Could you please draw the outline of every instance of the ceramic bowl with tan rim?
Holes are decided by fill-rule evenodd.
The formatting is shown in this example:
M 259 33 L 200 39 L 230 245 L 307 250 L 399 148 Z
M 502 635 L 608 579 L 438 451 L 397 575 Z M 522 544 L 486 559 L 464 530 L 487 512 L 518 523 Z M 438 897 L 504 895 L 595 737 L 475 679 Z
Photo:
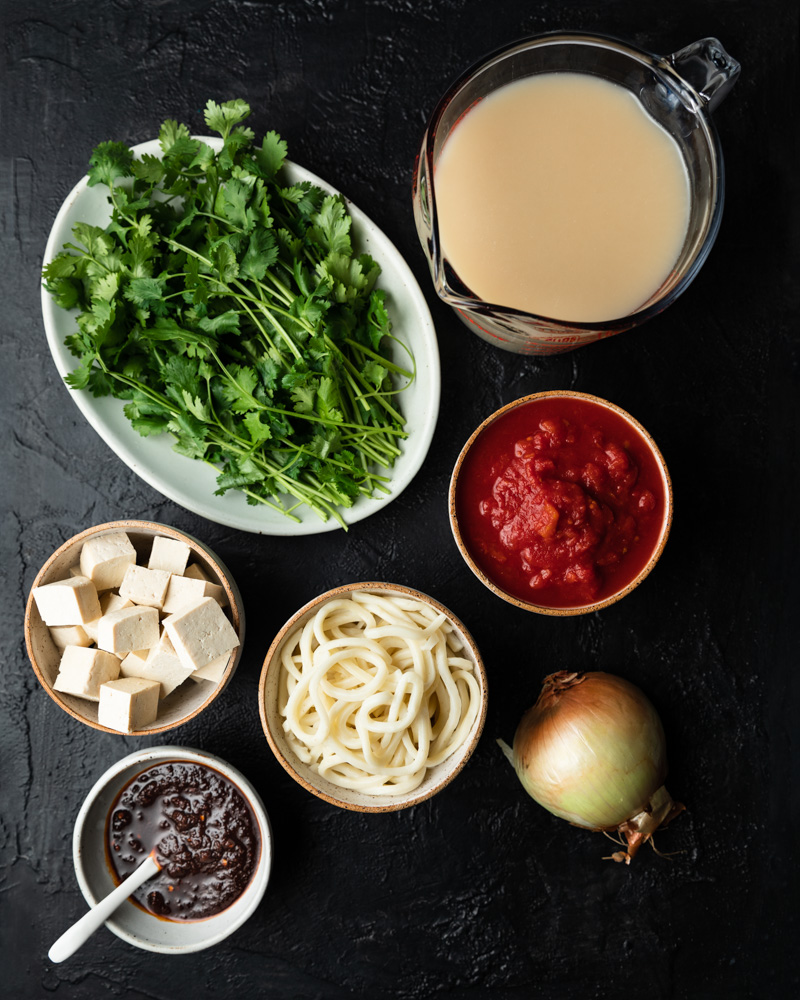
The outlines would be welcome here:
M 673 510 L 672 484 L 663 456 L 649 433 L 635 418 L 614 403 L 586 393 L 555 390 L 522 397 L 491 414 L 470 436 L 456 462 L 449 487 L 449 516 L 453 535 L 465 562 L 482 583 L 498 597 L 527 611 L 566 617 L 596 611 L 620 600 L 642 582 L 660 558 L 670 530 Z
M 461 771 L 478 743 L 485 719 L 487 703 L 487 683 L 484 665 L 477 646 L 466 628 L 454 614 L 430 596 L 405 586 L 382 582 L 361 582 L 341 586 L 319 595 L 296 612 L 279 631 L 266 655 L 260 679 L 259 698 L 262 725 L 269 744 L 279 762 L 290 775 L 308 791 L 331 804 L 349 810 L 365 812 L 387 812 L 402 809 L 426 800 L 441 790 Z M 282 656 L 288 643 L 294 644 L 298 634 L 330 602 L 351 600 L 355 592 L 377 595 L 384 598 L 421 602 L 438 615 L 443 615 L 451 632 L 451 648 L 458 650 L 453 654 L 469 662 L 468 669 L 476 683 L 474 696 L 463 699 L 464 719 L 472 717 L 455 749 L 446 759 L 427 767 L 420 783 L 410 790 L 387 794 L 373 794 L 353 788 L 344 787 L 322 776 L 313 764 L 303 762 L 287 737 L 283 709 L 286 701 L 286 682 Z M 345 683 L 334 673 L 328 673 L 319 679 L 319 688 Z M 423 700 L 420 713 L 434 704 Z M 355 735 L 355 727 L 347 725 L 349 736 Z M 349 697 L 361 706 L 363 699 Z M 390 673 L 396 664 L 393 659 Z
M 133 520 L 120 520 L 91 527 L 70 538 L 51 555 L 35 578 L 26 604 L 24 631 L 28 653 L 35 673 L 43 688 L 57 704 L 74 718 L 96 729 L 120 735 L 152 735 L 170 730 L 187 722 L 206 709 L 222 692 L 232 677 L 241 656 L 245 634 L 244 610 L 241 595 L 229 571 L 214 552 L 201 541 L 186 533 L 156 522 Z M 71 568 L 78 565 L 83 544 L 90 538 L 125 530 L 137 553 L 137 563 L 146 565 L 153 538 L 158 535 L 185 542 L 191 550 L 190 562 L 197 562 L 212 582 L 223 587 L 228 603 L 226 612 L 239 638 L 239 645 L 233 649 L 218 683 L 186 681 L 159 702 L 157 718 L 149 727 L 123 734 L 98 723 L 98 703 L 54 690 L 53 685 L 58 673 L 61 651 L 56 647 L 49 630 L 40 615 L 32 596 L 33 588 L 67 578 Z

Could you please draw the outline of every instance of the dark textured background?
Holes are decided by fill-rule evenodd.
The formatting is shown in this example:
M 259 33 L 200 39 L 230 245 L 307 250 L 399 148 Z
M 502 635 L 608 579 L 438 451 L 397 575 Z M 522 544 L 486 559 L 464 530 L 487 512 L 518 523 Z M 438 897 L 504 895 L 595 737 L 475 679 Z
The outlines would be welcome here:
M 2 0 L 0 31 L 0 257 L 2 353 L 2 593 L 0 873 L 2 992 L 13 998 L 346 997 L 428 998 L 788 998 L 797 996 L 798 792 L 797 546 L 798 226 L 796 197 L 798 17 L 794 0 L 677 0 L 673 3 L 585 0 L 392 0 L 271 3 L 181 0 Z M 240 96 L 252 103 L 255 132 L 275 128 L 288 140 L 291 157 L 343 190 L 382 227 L 407 258 L 425 291 L 437 326 L 443 371 L 441 415 L 429 457 L 413 484 L 395 503 L 349 531 L 297 539 L 249 536 L 202 520 L 168 502 L 134 476 L 83 421 L 49 358 L 39 308 L 39 264 L 51 222 L 97 141 L 151 139 L 166 116 L 185 120 L 196 132 L 206 100 Z M 719 239 L 699 278 L 676 304 L 644 328 L 569 354 L 537 360 L 503 354 L 470 335 L 432 293 L 409 208 L 412 164 L 427 114 L 450 79 L 483 53 L 518 36 L 558 28 L 614 33 L 654 51 L 671 52 L 704 35 L 716 35 L 743 66 L 740 82 L 715 115 L 728 167 L 728 203 Z M 159 519 L 202 537 L 228 562 L 245 596 L 249 639 L 230 690 L 205 716 L 170 734 L 174 742 L 213 750 L 246 772 L 260 789 L 275 827 L 275 871 L 260 910 L 236 935 L 212 951 L 177 959 L 136 951 L 103 930 L 66 965 L 49 965 L 47 947 L 84 909 L 71 864 L 71 827 L 83 797 L 107 764 L 149 741 L 101 734 L 73 721 L 40 691 L 24 652 L 23 603 L 38 567 L 63 539 L 90 525 L 122 517 Z M 336 810 L 302 791 L 274 761 L 260 729 L 256 693 L 263 653 L 284 619 L 310 597 L 337 584 L 367 577 L 406 583 L 438 597 L 464 620 L 483 650 L 490 681 L 490 705 L 483 739 L 465 772 L 438 797 L 406 812 L 368 817 Z M 607 397 L 635 414 L 657 439 L 673 473 L 677 516 L 663 559 L 648 580 L 622 602 L 598 614 L 562 620 L 529 615 L 492 597 L 466 569 L 449 534 L 445 495 L 452 464 L 471 429 L 502 403 L 545 388 L 574 388 Z M 663 715 L 672 765 L 668 787 L 689 809 L 658 840 L 669 861 L 645 849 L 630 868 L 602 861 L 608 842 L 556 820 L 527 798 L 494 741 L 510 737 L 546 673 L 563 667 L 615 671 L 643 686 Z

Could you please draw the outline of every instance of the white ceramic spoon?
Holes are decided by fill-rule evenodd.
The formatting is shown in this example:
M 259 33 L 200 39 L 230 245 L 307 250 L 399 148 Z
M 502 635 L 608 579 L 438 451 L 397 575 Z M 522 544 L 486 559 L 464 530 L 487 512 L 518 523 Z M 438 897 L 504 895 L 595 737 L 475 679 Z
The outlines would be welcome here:
M 131 873 L 125 880 L 74 924 L 53 944 L 48 953 L 49 959 L 55 963 L 63 962 L 82 946 L 119 906 L 126 899 L 146 881 L 160 871 L 160 866 L 151 853 L 138 868 Z

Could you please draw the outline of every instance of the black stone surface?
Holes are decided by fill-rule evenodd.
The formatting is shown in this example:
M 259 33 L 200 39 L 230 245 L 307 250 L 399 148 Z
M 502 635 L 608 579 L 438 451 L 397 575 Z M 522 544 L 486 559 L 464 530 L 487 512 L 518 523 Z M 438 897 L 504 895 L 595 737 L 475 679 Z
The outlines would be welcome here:
M 429 998 L 779 998 L 800 996 L 797 966 L 798 689 L 797 648 L 798 471 L 797 6 L 788 0 L 677 0 L 671 3 L 583 0 L 390 0 L 269 3 L 183 0 L 5 0 L 0 6 L 0 280 L 2 284 L 2 552 L 0 703 L 0 947 L 3 995 L 16 998 L 343 997 Z M 166 116 L 200 127 L 204 102 L 237 96 L 251 102 L 256 133 L 274 127 L 288 140 L 292 158 L 334 183 L 379 224 L 405 255 L 424 289 L 437 327 L 443 370 L 441 417 L 429 456 L 412 486 L 390 506 L 351 530 L 297 539 L 250 536 L 200 519 L 167 501 L 128 470 L 80 416 L 49 357 L 39 310 L 39 265 L 51 222 L 98 141 L 151 139 Z M 743 66 L 740 82 L 715 115 L 727 162 L 728 196 L 720 237 L 699 278 L 669 310 L 637 331 L 559 357 L 520 359 L 472 337 L 433 294 L 410 214 L 410 177 L 426 116 L 449 80 L 484 52 L 522 35 L 558 28 L 612 33 L 666 53 L 713 34 Z M 90 525 L 122 517 L 154 518 L 206 539 L 230 566 L 245 596 L 249 632 L 242 663 L 226 695 L 202 717 L 170 734 L 172 742 L 213 750 L 247 773 L 261 791 L 275 827 L 275 866 L 266 897 L 254 917 L 225 944 L 195 956 L 165 957 L 134 950 L 104 930 L 62 967 L 45 959 L 49 945 L 84 909 L 71 862 L 72 824 L 87 790 L 109 763 L 149 741 L 101 734 L 74 722 L 40 690 L 25 654 L 22 624 L 24 601 L 37 569 L 63 539 Z M 483 739 L 466 770 L 440 796 L 403 813 L 367 816 L 337 810 L 307 794 L 275 763 L 258 724 L 257 685 L 263 656 L 277 628 L 304 601 L 336 584 L 367 578 L 405 582 L 437 597 L 462 617 L 483 650 L 490 680 L 490 705 Z M 594 615 L 561 620 L 527 614 L 492 597 L 466 569 L 449 534 L 445 497 L 452 464 L 471 430 L 496 407 L 530 391 L 570 387 L 610 398 L 637 416 L 658 441 L 673 474 L 677 517 L 664 556 L 648 580 L 622 602 Z M 527 797 L 494 742 L 511 735 L 547 673 L 563 667 L 615 671 L 642 686 L 660 710 L 667 733 L 671 767 L 668 788 L 688 809 L 658 841 L 668 860 L 645 849 L 630 868 L 602 860 L 608 842 L 556 820 Z

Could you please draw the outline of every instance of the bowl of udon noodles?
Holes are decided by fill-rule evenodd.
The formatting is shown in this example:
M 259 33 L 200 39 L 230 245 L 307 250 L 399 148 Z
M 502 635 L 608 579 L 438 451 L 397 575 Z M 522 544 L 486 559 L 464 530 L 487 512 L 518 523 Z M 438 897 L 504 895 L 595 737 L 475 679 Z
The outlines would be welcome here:
M 259 688 L 261 722 L 267 739 L 279 763 L 306 790 L 337 807 L 364 812 L 387 812 L 405 808 L 430 798 L 454 779 L 469 759 L 481 735 L 487 708 L 487 685 L 484 665 L 474 640 L 456 616 L 432 597 L 405 586 L 380 581 L 343 585 L 319 595 L 297 611 L 278 632 L 265 658 Z

